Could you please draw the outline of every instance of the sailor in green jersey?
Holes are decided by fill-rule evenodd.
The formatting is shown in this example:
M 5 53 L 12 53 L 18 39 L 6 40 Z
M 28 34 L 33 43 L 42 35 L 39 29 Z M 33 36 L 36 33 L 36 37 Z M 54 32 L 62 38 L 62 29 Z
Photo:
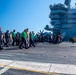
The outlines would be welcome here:
M 12 37 L 16 37 L 15 29 L 12 33 Z
M 34 32 L 32 30 L 31 37 L 31 45 L 35 47 L 35 39 L 34 41 L 35 37 Z
M 37 45 L 38 39 L 38 35 L 36 33 L 35 38 L 35 42 Z
M 21 37 L 22 35 L 22 40 L 20 45 L 19 48 L 22 49 L 22 45 L 24 44 L 25 45 L 25 49 L 27 49 L 26 39 L 27 37 L 26 29 L 22 32 Z
M 24 30 L 22 33 L 22 36 L 25 40 L 27 38 L 27 34 Z
M 14 45 L 16 41 L 16 34 L 15 30 L 13 30 L 12 35 L 13 41 L 12 45 L 14 46 Z

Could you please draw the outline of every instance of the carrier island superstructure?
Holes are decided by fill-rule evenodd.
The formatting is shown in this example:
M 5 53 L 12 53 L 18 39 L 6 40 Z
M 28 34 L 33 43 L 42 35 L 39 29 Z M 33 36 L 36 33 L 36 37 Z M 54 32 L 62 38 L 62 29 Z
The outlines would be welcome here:
M 51 11 L 49 17 L 51 19 L 50 24 L 54 27 L 52 28 L 48 26 L 50 25 L 46 25 L 45 29 L 48 30 L 52 31 L 54 35 L 55 34 L 58 34 L 56 35 L 61 34 L 64 39 L 67 40 L 70 38 L 72 38 L 76 37 L 76 8 L 71 8 L 70 4 L 71 0 L 65 0 L 64 4 L 59 3 L 57 4 L 51 5 L 49 6 Z

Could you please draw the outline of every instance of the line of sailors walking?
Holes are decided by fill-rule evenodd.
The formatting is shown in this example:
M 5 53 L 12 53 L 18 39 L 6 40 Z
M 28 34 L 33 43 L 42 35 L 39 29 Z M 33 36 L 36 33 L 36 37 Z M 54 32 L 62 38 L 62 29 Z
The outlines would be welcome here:
M 14 46 L 15 45 L 19 46 L 20 49 L 22 49 L 24 45 L 25 49 L 27 49 L 32 46 L 34 46 L 35 48 L 37 40 L 37 35 L 34 34 L 34 31 L 30 32 L 29 31 L 28 27 L 27 29 L 23 29 L 25 30 L 21 33 L 17 32 L 17 34 L 15 30 L 12 30 L 14 31 L 9 33 L 9 30 L 8 30 L 4 33 L 3 34 L 0 27 L 0 50 L 3 50 L 2 45 L 6 46 L 7 47 L 11 46 L 10 45 Z
M 30 32 L 29 31 L 28 27 L 27 29 L 23 29 L 25 30 L 21 33 L 17 32 L 17 34 L 15 30 L 12 31 L 14 32 L 9 32 L 9 30 L 8 30 L 4 33 L 3 34 L 0 27 L 0 50 L 3 50 L 2 44 L 3 45 L 7 47 L 11 46 L 9 45 L 15 46 L 15 45 L 20 47 L 18 48 L 22 49 L 24 46 L 26 50 L 27 49 L 32 46 L 35 47 L 37 43 L 42 42 L 42 43 L 46 42 L 46 38 L 47 36 L 47 38 L 49 41 L 47 42 L 55 44 L 59 44 L 61 41 L 62 40 L 61 35 L 53 35 L 51 38 L 51 35 L 47 35 L 46 37 L 45 37 L 43 33 L 39 33 L 35 35 L 34 31 Z

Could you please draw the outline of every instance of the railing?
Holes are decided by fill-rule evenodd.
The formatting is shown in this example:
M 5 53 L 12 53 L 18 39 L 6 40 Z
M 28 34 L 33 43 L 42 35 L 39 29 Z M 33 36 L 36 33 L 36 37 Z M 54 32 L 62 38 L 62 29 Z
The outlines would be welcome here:
M 66 11 L 62 10 L 52 10 L 51 13 L 68 13 Z

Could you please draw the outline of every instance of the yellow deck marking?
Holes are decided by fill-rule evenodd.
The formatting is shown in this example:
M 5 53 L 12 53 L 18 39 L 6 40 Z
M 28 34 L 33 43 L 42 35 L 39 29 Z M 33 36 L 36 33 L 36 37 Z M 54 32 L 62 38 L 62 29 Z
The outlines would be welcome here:
M 62 74 L 58 74 L 51 72 L 46 72 L 37 70 L 33 70 L 25 68 L 21 68 L 14 66 L 9 66 L 5 64 L 0 64 L 1 67 L 5 67 L 5 66 L 12 69 L 22 70 L 26 70 L 27 71 L 39 73 L 43 74 L 56 75 L 60 75 Z

